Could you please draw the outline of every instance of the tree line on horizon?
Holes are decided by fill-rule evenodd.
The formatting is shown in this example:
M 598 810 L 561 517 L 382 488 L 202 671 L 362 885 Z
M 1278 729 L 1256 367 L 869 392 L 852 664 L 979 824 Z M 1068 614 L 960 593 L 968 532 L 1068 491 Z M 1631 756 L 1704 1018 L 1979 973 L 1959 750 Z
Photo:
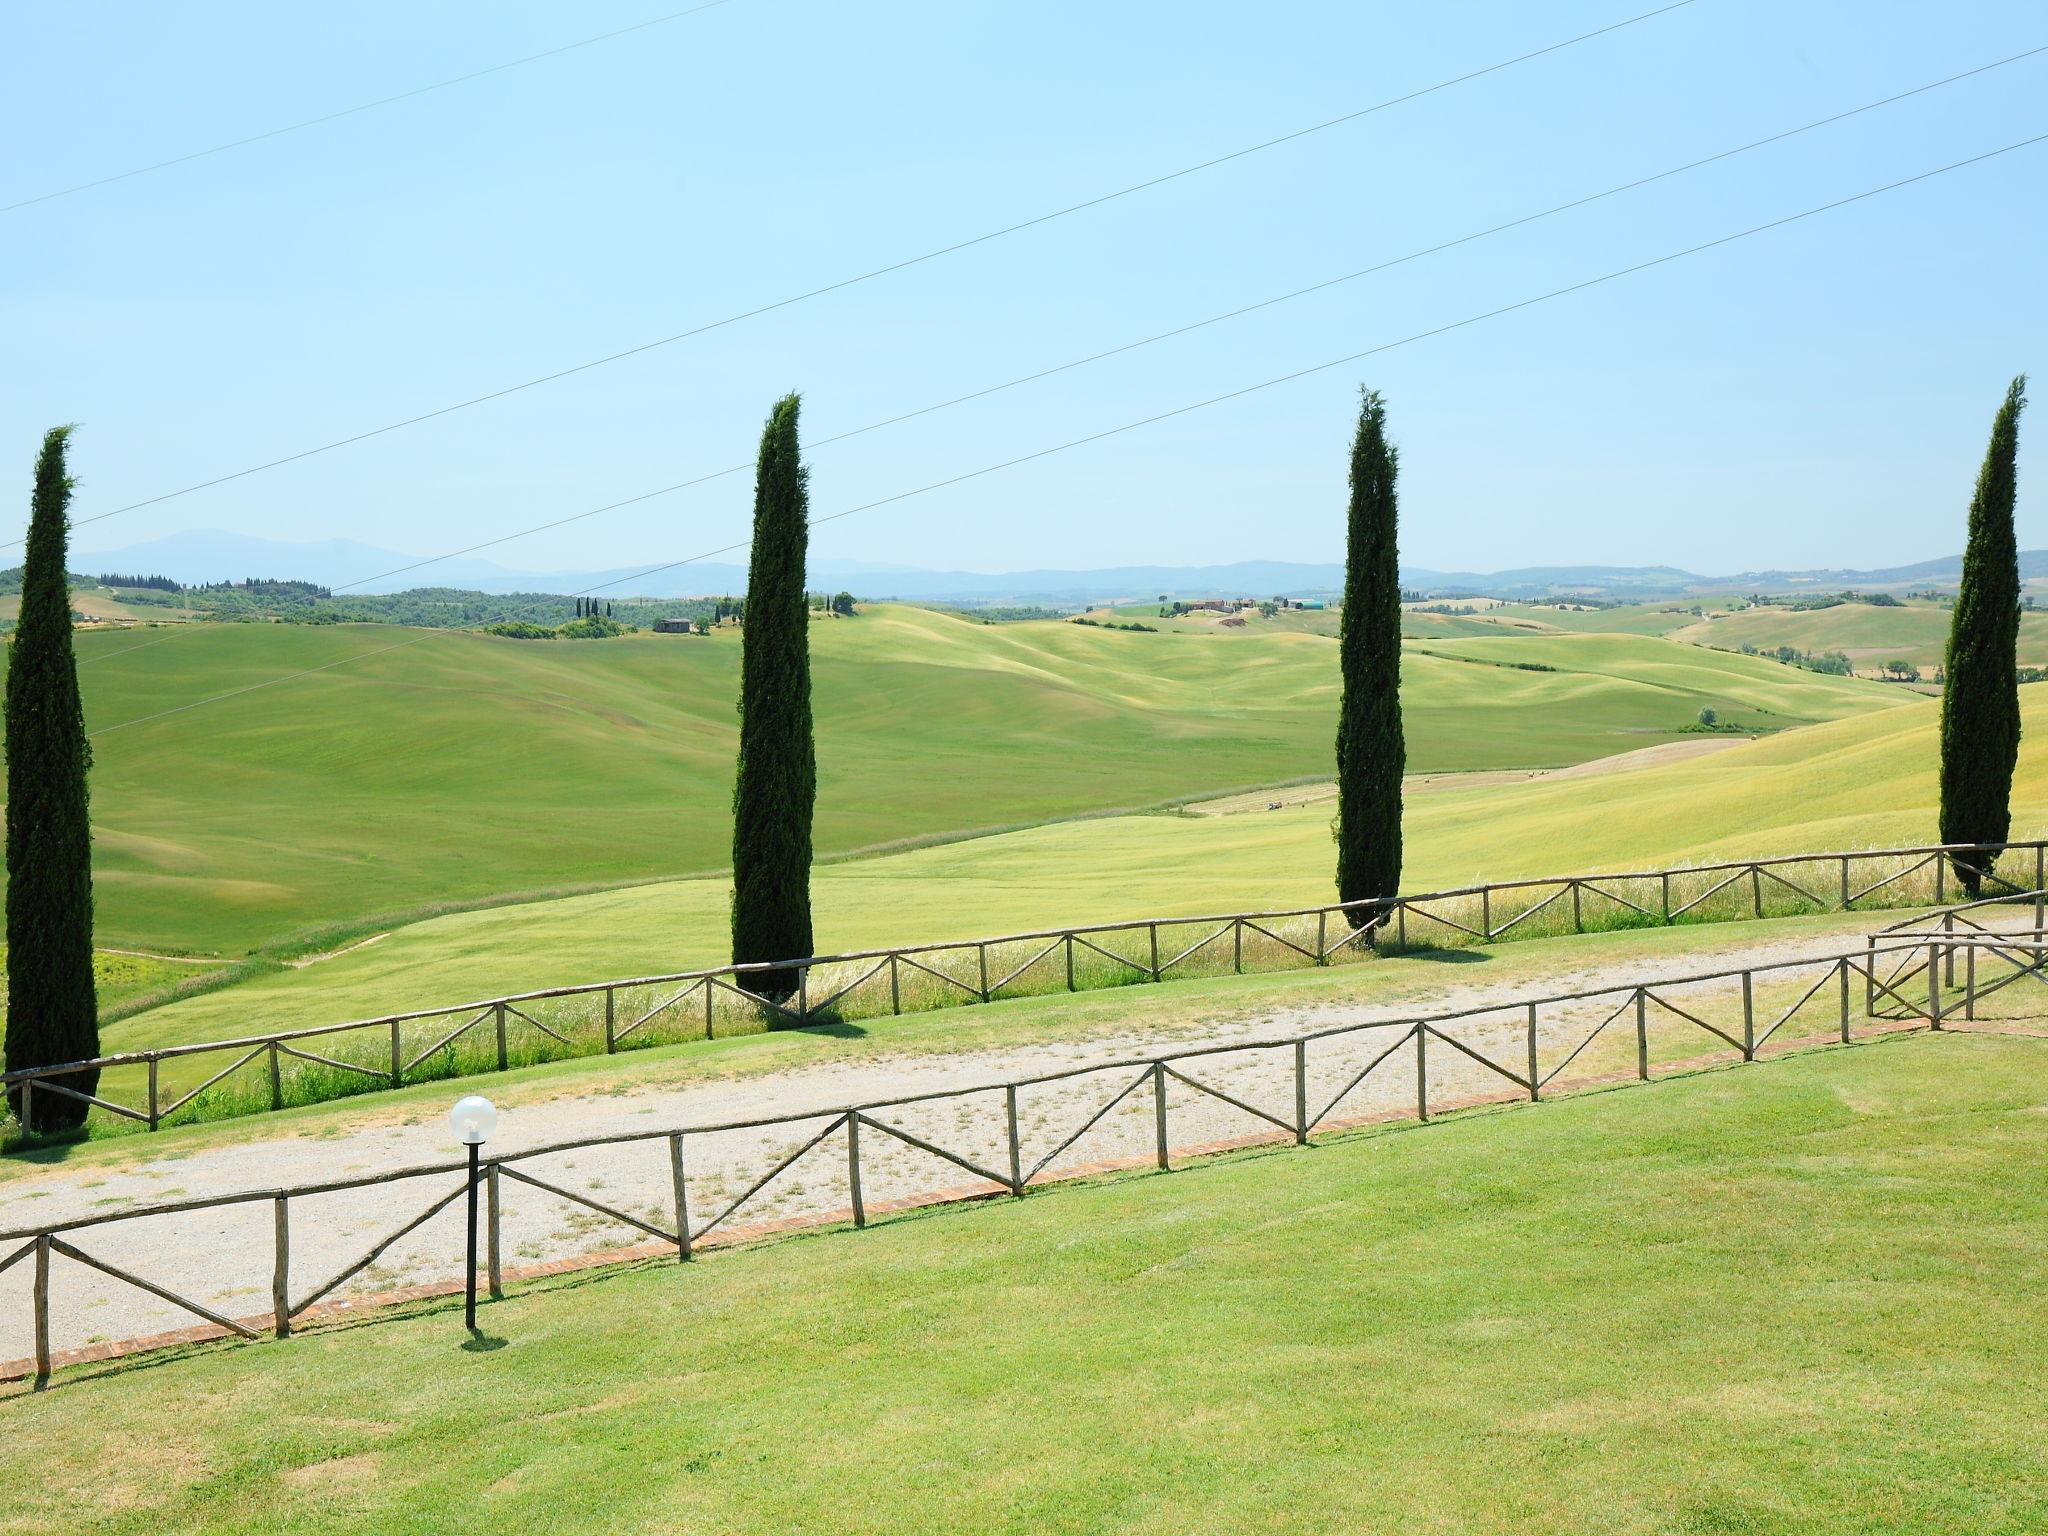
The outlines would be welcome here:
M 88 1059 L 98 1054 L 88 776 L 92 757 L 76 672 L 67 555 L 71 426 L 46 432 L 35 466 L 17 626 L 9 650 L 5 695 L 8 1008 L 4 1044 L 9 1071 Z M 811 607 L 850 614 L 850 594 L 814 598 L 805 585 L 809 524 L 808 469 L 801 458 L 798 394 L 776 401 L 759 441 L 748 591 L 742 601 L 720 599 L 719 612 L 743 613 L 739 745 L 735 766 L 731 932 L 733 962 L 758 965 L 751 990 L 780 1003 L 799 988 L 799 961 L 815 953 L 810 894 L 817 773 L 808 642 Z M 1388 436 L 1384 397 L 1364 388 L 1350 454 L 1345 588 L 1339 638 L 1341 690 L 1337 736 L 1336 882 L 1340 903 L 1366 904 L 1398 895 L 1402 861 L 1401 796 L 1405 751 L 1399 692 L 1401 589 L 1398 576 L 1398 451 Z M 2026 399 L 2024 374 L 2013 379 L 1998 410 L 1969 508 L 1967 541 L 1945 658 L 1941 706 L 1939 839 L 1946 844 L 1993 845 L 2007 840 L 2020 729 L 2016 656 L 2021 600 L 2015 527 L 2018 427 Z M 24 1119 L 21 1090 L 10 1089 L 10 1109 L 31 1135 L 73 1132 L 84 1122 L 98 1074 L 86 1072 L 33 1096 L 32 1124 Z M 1960 853 L 1950 859 L 1966 892 L 1978 895 L 1984 870 Z M 1354 931 L 1376 921 L 1368 905 L 1346 907 Z M 610 603 L 589 602 L 587 619 L 609 620 Z

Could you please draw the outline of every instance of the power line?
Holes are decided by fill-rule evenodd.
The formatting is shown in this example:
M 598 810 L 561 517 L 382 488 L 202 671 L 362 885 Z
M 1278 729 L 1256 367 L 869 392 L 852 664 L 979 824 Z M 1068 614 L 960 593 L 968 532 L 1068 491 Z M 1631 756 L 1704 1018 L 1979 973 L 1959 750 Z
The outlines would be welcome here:
M 2048 141 L 2047 132 L 1581 281 L 1263 381 L 810 520 L 810 528 L 918 497 L 1208 408 L 1603 285 L 1905 188 Z M 400 649 L 452 632 L 436 630 L 394 644 L 162 710 L 89 733 L 93 738 Z M 742 540 L 563 595 L 586 596 L 746 548 L 748 541 Z
M 735 0 L 707 0 L 703 4 L 602 33 L 359 104 L 35 196 L 0 206 L 0 214 L 10 213 L 330 123 L 654 28 L 730 4 Z
M 2048 52 L 2048 45 L 2042 45 L 1667 169 L 1350 272 L 1136 340 L 850 429 L 807 445 L 809 452 L 1112 358 L 1512 230 L 1826 127 Z M 335 591 L 350 590 L 698 486 L 745 471 L 751 462 L 741 462 L 663 487 L 584 510 L 336 586 Z
M 83 526 L 272 470 L 568 378 L 918 266 L 1269 150 L 1534 60 L 1695 4 L 1695 0 L 1673 0 L 1652 10 L 1227 153 L 855 275 L 618 351 L 506 386 L 75 521 L 73 526 Z M 16 539 L 0 548 L 11 548 L 23 541 Z

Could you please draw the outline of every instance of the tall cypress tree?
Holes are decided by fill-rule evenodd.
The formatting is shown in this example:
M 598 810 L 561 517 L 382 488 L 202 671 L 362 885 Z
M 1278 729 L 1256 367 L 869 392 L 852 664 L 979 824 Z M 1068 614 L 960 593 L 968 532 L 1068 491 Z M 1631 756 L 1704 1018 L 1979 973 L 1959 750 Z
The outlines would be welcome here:
M 757 466 L 755 517 L 742 645 L 740 736 L 734 803 L 733 962 L 737 963 L 803 958 L 814 952 L 809 889 L 816 782 L 808 650 L 808 605 L 804 584 L 808 534 L 808 472 L 799 455 L 799 397 L 792 393 L 777 402 L 763 431 Z M 780 1002 L 798 988 L 794 967 L 757 973 L 752 988 Z
M 47 432 L 36 466 L 19 615 L 8 663 L 5 700 L 8 1019 L 5 1038 L 6 1066 L 12 1070 L 89 1058 L 99 1054 L 92 963 L 92 895 L 87 777 L 90 759 L 75 668 L 66 563 L 71 479 L 67 469 L 68 425 Z M 31 1095 L 32 1132 L 64 1131 L 82 1123 L 89 1105 L 47 1089 Z M 61 1086 L 82 1094 L 96 1091 L 98 1073 L 63 1077 Z M 15 1090 L 12 1107 L 19 1117 L 21 1093 Z
M 2019 418 L 2025 406 L 2025 375 L 2014 378 L 1994 419 L 1989 445 L 1971 501 L 1960 581 L 1945 658 L 1941 716 L 1940 837 L 1945 843 L 2003 843 L 2010 831 L 2010 792 L 2020 736 L 2016 646 L 2020 617 L 2020 590 L 2015 529 L 2016 469 Z M 1972 856 L 1954 860 L 1960 881 L 1973 898 L 1981 885 L 1981 862 Z
M 1397 536 L 1397 450 L 1387 441 L 1385 404 L 1379 393 L 1364 390 L 1351 454 L 1346 579 L 1340 627 L 1342 697 L 1336 746 L 1338 797 L 1338 898 L 1348 902 L 1396 895 L 1401 871 L 1401 797 L 1405 752 L 1399 696 L 1401 626 Z M 1366 925 L 1369 914 L 1356 910 L 1348 915 L 1354 929 Z

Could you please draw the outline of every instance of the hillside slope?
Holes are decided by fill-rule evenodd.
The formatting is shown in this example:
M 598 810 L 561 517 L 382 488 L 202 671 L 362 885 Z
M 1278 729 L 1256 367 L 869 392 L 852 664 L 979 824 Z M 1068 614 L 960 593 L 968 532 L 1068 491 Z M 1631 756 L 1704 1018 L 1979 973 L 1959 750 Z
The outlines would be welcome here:
M 80 636 L 94 772 L 100 942 L 117 946 L 233 953 L 307 928 L 421 905 L 719 869 L 727 862 L 738 637 L 637 636 L 606 642 L 545 642 L 356 626 L 207 625 L 157 633 Z M 884 607 L 814 627 L 821 788 L 817 834 L 820 853 L 1131 806 L 1328 771 L 1337 682 L 1329 637 L 1130 634 L 1056 623 L 992 626 L 926 610 Z M 1522 671 L 1411 651 L 1404 666 L 1411 764 L 1419 771 L 1566 764 L 1673 737 L 1707 704 L 1732 720 L 1779 727 L 1891 705 L 1880 687 L 1647 640 L 1622 647 L 1567 638 L 1534 641 L 1557 672 Z
M 1424 890 L 1512 876 L 1647 867 L 1758 854 L 1927 842 L 1935 836 L 1935 702 L 1916 697 L 1898 708 L 1745 743 L 1702 757 L 1600 776 L 1454 788 L 1432 785 L 1408 804 L 1406 889 Z M 822 867 L 813 878 L 819 945 L 828 951 L 1174 913 L 1216 912 L 1314 903 L 1333 898 L 1329 805 L 1215 816 L 1137 815 L 1077 821 Z M 235 1035 L 266 1024 L 327 1022 L 461 998 L 717 963 L 723 959 L 727 885 L 714 877 L 454 914 L 399 929 L 366 949 L 137 1016 L 107 1032 L 123 1046 Z M 2028 731 L 2015 791 L 2015 836 L 2048 831 L 2048 684 L 2022 689 Z
M 2018 1536 L 2048 1522 L 2048 1444 L 2039 1407 L 2048 1341 L 2037 1281 L 2048 1252 L 2039 1040 L 1922 1036 L 1385 1133 L 887 1222 L 850 1232 L 592 1278 L 520 1285 L 482 1312 L 482 1346 L 464 1345 L 453 1307 L 294 1339 L 201 1350 L 151 1366 L 66 1372 L 49 1393 L 12 1395 L 1 1464 L 21 1529 L 127 1533 L 384 1533 L 447 1529 L 442 1511 L 482 1504 L 495 1528 L 613 1535 L 662 1531 L 912 1533 L 1457 1531 L 1479 1536 L 1668 1532 L 1958 1532 Z M 820 1404 L 847 1405 L 820 1435 Z

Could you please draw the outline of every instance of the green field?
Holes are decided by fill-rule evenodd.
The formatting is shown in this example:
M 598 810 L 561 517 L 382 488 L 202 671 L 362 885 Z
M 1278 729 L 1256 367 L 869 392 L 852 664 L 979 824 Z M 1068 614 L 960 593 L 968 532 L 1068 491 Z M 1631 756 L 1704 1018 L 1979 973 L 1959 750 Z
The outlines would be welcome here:
M 1774 606 L 1757 606 L 1695 622 L 1670 632 L 1672 638 L 1693 644 L 1737 651 L 1745 643 L 1759 650 L 1774 650 L 1782 646 L 1818 653 L 1837 651 L 1846 654 L 1860 673 L 1874 673 L 1890 660 L 1904 660 L 1930 673 L 1943 662 L 1951 616 L 1947 608 L 1917 600 L 1894 607 L 1851 603 L 1801 612 Z M 2024 666 L 2048 666 L 2048 611 L 2022 613 L 2018 658 Z
M 1593 1095 L 1067 1189 L 599 1278 L 536 1284 L 485 1310 L 481 1348 L 469 1349 L 448 1306 L 289 1340 L 60 1374 L 51 1392 L 12 1400 L 1 1468 L 11 1529 L 146 1532 L 443 1532 L 451 1517 L 510 1531 L 784 1531 L 828 1526 L 844 1532 L 1441 1530 L 1477 1533 L 2024 1533 L 2048 1523 L 2048 1328 L 2036 1298 L 2048 1244 L 2039 1040 L 1918 1036 Z
M 738 636 L 640 636 L 614 641 L 537 643 L 375 626 L 217 625 L 152 633 L 80 635 L 89 727 L 100 730 L 241 687 L 246 693 L 99 736 L 93 777 L 100 942 L 115 947 L 233 955 L 328 923 L 346 929 L 374 915 L 719 869 L 727 862 Z M 922 609 L 887 607 L 814 627 L 821 780 L 817 841 L 821 854 L 1041 821 L 1327 772 L 1337 685 L 1333 641 L 1317 635 L 1133 635 L 1053 622 L 989 626 Z M 1520 671 L 1414 651 L 1403 664 L 1410 765 L 1418 771 L 1564 764 L 1674 738 L 1704 705 L 1737 722 L 1776 728 L 1851 715 L 1897 702 L 1884 688 L 1649 639 L 1548 637 L 1516 643 L 1554 672 Z
M 1541 623 L 1566 632 L 1597 634 L 1619 633 L 1663 637 L 1700 621 L 1692 612 L 1695 606 L 1711 612 L 1727 606 L 1726 600 L 1714 599 L 1689 600 L 1593 607 L 1568 602 L 1504 604 L 1490 613 L 1499 622 Z
M 1899 707 L 1731 746 L 1702 758 L 1607 775 L 1433 790 L 1412 797 L 1405 816 L 1406 890 L 1444 889 L 1486 879 L 1666 865 L 1773 853 L 1906 845 L 1935 840 L 1935 701 L 1892 693 Z M 1223 816 L 1143 815 L 1075 821 L 823 867 L 813 877 L 820 949 L 841 950 L 1157 915 L 1308 905 L 1334 898 L 1328 805 Z M 405 927 L 353 953 L 141 1014 L 106 1029 L 110 1049 L 235 1036 L 274 1027 L 336 1021 L 478 996 L 720 963 L 724 955 L 726 884 L 702 878 L 450 915 Z M 2035 836 L 2048 827 L 2048 685 L 2022 689 L 2028 731 L 2014 788 L 2015 837 Z M 1758 662 L 1795 680 L 1806 675 Z

